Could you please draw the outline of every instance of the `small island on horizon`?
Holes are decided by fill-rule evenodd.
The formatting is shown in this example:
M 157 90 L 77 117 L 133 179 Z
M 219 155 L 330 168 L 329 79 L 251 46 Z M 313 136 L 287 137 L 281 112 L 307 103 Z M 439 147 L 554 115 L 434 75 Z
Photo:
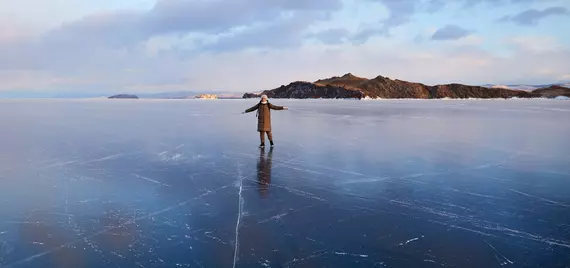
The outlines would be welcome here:
M 130 94 L 117 94 L 119 95 L 114 95 L 107 98 L 111 99 L 138 99 L 140 98 L 136 95 Z

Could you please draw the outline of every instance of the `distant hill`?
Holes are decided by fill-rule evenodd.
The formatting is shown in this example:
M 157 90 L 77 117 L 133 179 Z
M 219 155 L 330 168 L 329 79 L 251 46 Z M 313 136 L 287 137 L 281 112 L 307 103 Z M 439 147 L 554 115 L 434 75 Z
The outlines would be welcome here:
M 514 90 L 532 91 L 534 90 L 542 87 L 544 86 L 525 85 L 499 85 L 485 84 L 487 85 L 482 85 L 483 87 L 490 88 L 500 88 Z
M 534 90 L 532 93 L 541 95 L 542 96 L 550 98 L 554 98 L 559 96 L 563 96 L 570 97 L 570 88 L 556 85 L 552 85 L 552 86 Z
M 570 87 L 570 83 L 565 83 L 567 84 L 561 83 L 557 83 L 555 84 L 532 85 L 521 84 L 507 85 L 499 85 L 487 84 L 483 85 L 483 87 L 492 88 L 501 88 L 514 90 L 533 91 L 537 89 L 546 88 L 552 86 L 557 86 Z
M 386 77 L 380 76 L 370 79 L 359 77 L 349 73 L 339 77 L 337 76 L 325 79 L 320 79 L 314 82 L 293 82 L 286 86 L 264 91 L 261 93 L 273 98 L 380 98 L 392 99 L 403 98 L 431 99 L 438 98 L 506 98 L 517 97 L 522 98 L 541 97 L 537 94 L 520 90 L 513 90 L 501 88 L 490 88 L 479 86 L 474 86 L 459 84 L 450 84 L 430 86 L 424 84 L 391 79 Z M 258 97 L 260 94 L 246 93 L 242 98 L 247 98 Z
M 120 94 L 118 95 L 114 95 L 107 98 L 111 99 L 139 99 L 139 97 L 135 95 L 129 94 Z

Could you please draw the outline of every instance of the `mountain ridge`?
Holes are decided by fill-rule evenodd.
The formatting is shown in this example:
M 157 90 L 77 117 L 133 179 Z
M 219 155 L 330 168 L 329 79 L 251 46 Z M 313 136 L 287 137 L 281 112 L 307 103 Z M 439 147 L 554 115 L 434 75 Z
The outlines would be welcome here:
M 491 87 L 467 85 L 456 83 L 444 84 L 431 86 L 416 82 L 412 82 L 396 79 L 392 79 L 379 75 L 371 79 L 360 77 L 351 73 L 347 73 L 341 76 L 335 76 L 328 78 L 320 79 L 313 82 L 298 81 L 272 89 L 266 90 L 259 94 L 253 93 L 245 93 L 242 98 L 252 98 L 265 94 L 272 98 L 299 98 L 303 99 L 310 98 L 379 98 L 392 99 L 407 98 L 428 99 L 451 98 L 528 98 L 545 97 L 545 91 L 533 91 L 517 90 L 500 87 Z M 559 87 L 548 91 L 550 95 L 562 92 Z

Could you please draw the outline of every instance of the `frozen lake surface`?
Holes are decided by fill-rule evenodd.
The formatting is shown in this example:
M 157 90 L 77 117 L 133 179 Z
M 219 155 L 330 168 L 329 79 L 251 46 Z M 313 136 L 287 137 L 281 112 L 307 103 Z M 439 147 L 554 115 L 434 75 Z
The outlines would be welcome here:
M 241 111 L 255 104 L 257 100 L 224 100 L 210 101 L 188 100 L 0 100 L 0 267 L 144 267 L 552 267 L 570 267 L 570 102 L 551 100 L 427 101 L 273 100 L 273 104 L 290 106 L 290 110 L 272 112 L 276 148 L 259 151 L 255 114 L 240 115 Z

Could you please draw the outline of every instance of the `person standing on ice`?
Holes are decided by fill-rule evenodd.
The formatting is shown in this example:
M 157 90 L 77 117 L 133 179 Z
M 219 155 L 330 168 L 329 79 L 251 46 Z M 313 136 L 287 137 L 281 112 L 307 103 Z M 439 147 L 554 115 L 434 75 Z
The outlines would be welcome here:
M 252 112 L 257 110 L 258 125 L 257 129 L 260 134 L 261 143 L 259 147 L 261 148 L 265 147 L 265 135 L 266 133 L 272 147 L 274 146 L 274 144 L 271 129 L 271 117 L 270 110 L 288 110 L 288 108 L 283 106 L 279 106 L 273 105 L 269 103 L 267 95 L 262 95 L 259 103 L 242 113 L 247 113 Z

